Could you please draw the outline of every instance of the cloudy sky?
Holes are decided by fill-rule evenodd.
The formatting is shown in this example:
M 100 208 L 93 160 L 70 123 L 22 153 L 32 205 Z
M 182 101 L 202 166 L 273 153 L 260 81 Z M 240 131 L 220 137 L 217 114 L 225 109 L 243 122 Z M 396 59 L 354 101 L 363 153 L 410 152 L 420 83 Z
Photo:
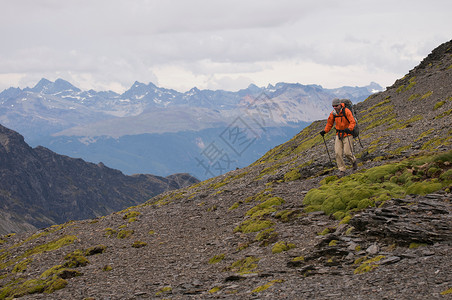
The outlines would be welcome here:
M 328 89 L 343 86 L 362 86 L 374 81 L 385 87 L 389 86 L 415 66 L 437 46 L 452 39 L 452 1 L 447 0 L 255 0 L 57 0 L 0 0 L 0 91 L 10 87 L 32 87 L 43 77 L 53 81 L 60 77 L 82 89 L 109 90 L 124 92 L 136 81 L 154 84 L 184 92 L 195 86 L 201 89 L 221 89 L 235 91 L 253 83 L 259 86 L 284 82 L 307 84 L 319 84 Z

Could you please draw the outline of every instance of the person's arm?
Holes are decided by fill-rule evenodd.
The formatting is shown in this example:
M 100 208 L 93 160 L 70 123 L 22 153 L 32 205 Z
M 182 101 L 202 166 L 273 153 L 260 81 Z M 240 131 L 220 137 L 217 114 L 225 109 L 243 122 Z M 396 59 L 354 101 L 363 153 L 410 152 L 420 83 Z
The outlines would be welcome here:
M 352 112 L 347 108 L 344 110 L 348 121 L 349 121 L 349 125 L 348 127 L 350 131 L 354 131 L 353 130 L 356 125 L 356 122 L 354 117 L 353 116 Z
M 334 124 L 334 117 L 332 113 L 328 116 L 327 123 L 324 130 L 327 134 L 330 130 L 331 130 Z

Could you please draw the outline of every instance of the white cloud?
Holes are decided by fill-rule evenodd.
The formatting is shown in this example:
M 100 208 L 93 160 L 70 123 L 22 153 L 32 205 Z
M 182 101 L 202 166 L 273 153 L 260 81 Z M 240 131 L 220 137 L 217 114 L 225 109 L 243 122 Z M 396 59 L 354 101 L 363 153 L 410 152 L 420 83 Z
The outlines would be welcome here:
M 344 85 L 362 85 L 375 81 L 386 87 L 406 73 L 439 44 L 450 40 L 452 1 L 436 0 L 434 5 L 421 0 L 381 1 L 329 0 L 320 1 L 294 0 L 269 1 L 205 0 L 136 0 L 132 1 L 114 0 L 39 0 L 3 1 L 0 13 L 0 37 L 3 42 L 0 51 L 0 90 L 13 86 L 33 86 L 42 76 L 52 80 L 61 77 L 84 89 L 99 89 L 110 88 L 120 92 L 130 87 L 134 81 L 151 82 L 164 87 L 187 90 L 194 86 L 201 88 L 236 90 L 252 83 L 260 85 L 285 81 L 306 84 L 316 83 L 328 87 L 338 87 Z

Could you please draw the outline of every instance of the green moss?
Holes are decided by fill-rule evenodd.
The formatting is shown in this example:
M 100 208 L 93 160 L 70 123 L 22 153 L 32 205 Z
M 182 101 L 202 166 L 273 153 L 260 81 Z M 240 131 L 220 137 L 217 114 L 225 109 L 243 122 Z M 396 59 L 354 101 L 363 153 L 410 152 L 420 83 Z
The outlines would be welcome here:
M 168 286 L 162 288 L 154 295 L 158 296 L 162 294 L 168 294 L 172 293 L 172 287 Z
M 31 259 L 26 259 L 16 264 L 12 270 L 12 273 L 21 273 L 25 271 L 30 263 L 34 260 Z
M 407 194 L 412 194 L 425 195 L 439 190 L 443 187 L 441 183 L 429 182 L 424 181 L 422 182 L 418 182 L 414 183 L 407 188 L 406 193 Z
M 209 291 L 210 294 L 216 293 L 220 291 L 221 289 L 221 287 L 216 286 L 211 289 Z
M 344 216 L 351 210 L 356 209 L 362 209 L 385 201 L 393 197 L 402 197 L 408 194 L 418 194 L 423 195 L 437 191 L 444 187 L 448 186 L 448 176 L 442 176 L 447 168 L 445 163 L 435 162 L 435 158 L 444 155 L 443 160 L 449 161 L 451 159 L 448 154 L 428 155 L 424 157 L 416 157 L 399 162 L 383 165 L 344 177 L 339 180 L 330 182 L 308 192 L 303 201 L 306 211 L 322 210 L 327 214 L 333 215 L 337 218 Z M 423 169 L 416 166 L 423 165 Z
M 89 262 L 84 255 L 84 251 L 80 250 L 75 250 L 75 251 L 66 255 L 65 258 L 66 262 L 64 263 L 64 267 L 70 267 L 68 268 L 83 266 L 85 266 L 90 263 Z
M 261 179 L 265 176 L 268 175 L 272 175 L 276 173 L 280 169 L 283 164 L 284 163 L 276 163 L 272 165 L 263 169 L 259 174 L 259 176 L 255 179 L 257 180 Z
M 52 276 L 59 274 L 60 271 L 64 269 L 64 266 L 62 265 L 56 265 L 52 267 L 43 272 L 40 276 L 41 279 L 45 279 Z
M 232 175 L 228 176 L 219 182 L 210 184 L 209 188 L 212 189 L 218 189 L 224 186 L 229 183 L 241 178 L 245 176 L 248 172 L 246 171 L 247 172 L 243 172 L 237 175 Z
M 50 294 L 57 290 L 64 288 L 68 283 L 66 280 L 61 278 L 57 276 L 54 276 L 48 283 L 47 281 L 46 289 L 45 287 L 44 293 Z
M 427 246 L 427 244 L 423 243 L 418 243 L 412 242 L 411 244 L 410 242 L 409 248 L 411 249 L 415 249 L 421 247 Z
M 220 262 L 225 258 L 225 254 L 218 254 L 220 255 L 216 255 L 210 259 L 208 263 L 211 264 L 215 264 Z
M 217 206 L 215 205 L 212 206 L 207 209 L 208 212 L 216 211 L 217 210 Z
M 258 293 L 263 291 L 266 290 L 271 287 L 276 283 L 282 283 L 283 281 L 284 280 L 275 279 L 277 280 L 273 280 L 266 284 L 258 287 L 253 290 L 252 293 Z
M 218 189 L 218 188 L 222 187 L 228 183 L 229 182 L 218 182 L 220 183 L 213 184 L 209 187 L 212 189 Z
M 117 233 L 115 229 L 114 231 L 112 228 L 108 228 L 104 229 L 106 237 L 107 236 L 111 236 L 116 234 Z
M 373 270 L 378 267 L 378 262 L 382 260 L 386 256 L 380 255 L 379 256 L 363 261 L 359 267 L 355 269 L 354 274 L 362 274 Z M 355 264 L 357 264 L 357 261 L 355 261 Z
M 409 79 L 409 83 L 405 90 L 406 91 L 410 90 L 415 84 L 416 86 L 416 80 L 415 82 L 416 77 L 413 77 Z
M 276 206 L 278 206 L 286 202 L 282 198 L 278 197 L 272 197 L 255 206 L 249 210 L 246 214 L 246 216 L 251 216 L 251 218 L 257 218 L 276 211 L 275 205 Z
M 331 232 L 330 228 L 325 228 L 322 232 L 318 233 L 318 235 L 322 235 L 322 236 L 330 233 Z
M 428 92 L 422 96 L 421 95 L 421 100 L 425 99 L 429 97 L 433 94 L 433 91 L 430 91 Z
M 322 143 L 322 138 L 318 134 L 318 122 L 313 122 L 312 124 L 305 128 L 299 133 L 286 143 L 278 146 L 274 148 L 269 151 L 252 165 L 267 164 L 274 162 L 279 160 L 286 159 L 290 156 L 301 152 L 305 149 L 309 148 L 318 143 Z M 284 164 L 282 162 L 276 165 Z
M 322 185 L 327 184 L 331 182 L 335 181 L 339 179 L 337 175 L 332 175 L 334 176 L 328 176 L 321 180 L 320 183 Z
M 350 228 L 349 227 L 345 233 L 346 237 L 347 236 L 351 235 L 354 229 L 355 229 L 352 225 Z
M 145 242 L 139 241 L 135 241 L 132 245 L 132 247 L 137 248 L 141 248 L 147 246 L 147 243 Z
M 272 248 L 272 253 L 275 254 L 290 250 L 291 249 L 296 248 L 296 245 L 292 243 L 288 243 L 281 241 L 276 243 L 275 244 Z
M 368 130 L 384 125 L 388 126 L 393 124 L 397 122 L 397 115 L 394 113 L 391 113 L 387 114 L 372 114 L 371 121 L 369 121 L 370 124 L 365 127 L 365 130 Z M 362 124 L 363 122 L 359 123 Z M 367 118 L 366 121 L 368 121 Z
M 443 181 L 448 182 L 452 181 L 452 169 L 450 169 L 446 171 L 439 176 L 439 179 Z
M 292 261 L 295 262 L 299 261 L 303 261 L 306 259 L 302 256 L 300 256 L 293 258 Z
M 301 178 L 301 175 L 298 169 L 294 169 L 288 172 L 284 175 L 284 181 L 287 182 L 293 181 L 297 180 Z
M 144 206 L 153 205 L 151 206 L 160 207 L 166 205 L 173 202 L 174 201 L 180 199 L 184 197 L 186 193 L 186 191 L 182 191 L 179 190 L 175 191 L 165 195 L 161 195 L 153 198 L 144 204 Z M 208 181 L 205 181 L 201 183 L 204 183 Z
M 112 270 L 113 269 L 110 265 L 106 265 L 102 268 L 102 272 L 103 271 L 107 272 Z
M 452 163 L 452 151 L 447 151 L 449 152 L 445 152 L 432 157 L 430 161 L 431 161 L 444 164 L 446 163 L 448 164 Z
M 301 214 L 299 210 L 283 210 L 276 213 L 275 218 L 279 219 L 283 222 L 289 222 L 295 218 L 299 217 Z
M 329 245 L 330 247 L 335 246 L 337 245 L 338 241 L 339 240 L 331 240 L 329 243 Z
M 444 101 L 441 101 L 437 102 L 434 106 L 434 110 L 435 110 L 443 106 L 446 102 Z
M 104 253 L 107 247 L 107 246 L 100 244 L 95 246 L 94 246 L 87 249 L 84 254 L 87 256 L 91 256 L 92 255 Z
M 412 101 L 416 99 L 421 97 L 421 95 L 419 94 L 415 94 L 411 95 L 408 99 L 408 101 Z
M 422 133 L 418 136 L 419 137 L 414 140 L 417 141 L 418 141 L 431 134 L 434 130 L 433 128 L 430 129 Z
M 438 119 L 448 116 L 452 114 L 452 109 L 450 109 L 446 111 L 435 117 L 434 119 Z
M 246 233 L 257 232 L 270 227 L 274 225 L 273 221 L 268 220 L 254 219 L 249 219 L 244 221 L 238 226 L 234 229 L 234 232 L 239 232 Z
M 260 246 L 266 246 L 276 241 L 277 239 L 278 234 L 274 230 L 274 228 L 270 228 L 260 232 L 256 235 L 255 240 L 256 241 L 260 242 Z
M 384 98 L 386 99 L 376 104 L 367 110 L 370 111 L 371 111 L 380 106 L 382 106 L 386 104 L 391 102 L 392 101 L 388 98 Z
M 25 281 L 14 281 L 4 287 L 0 291 L 0 299 L 13 299 L 21 297 L 26 295 L 45 292 L 44 291 L 46 287 L 46 283 L 44 280 L 36 279 L 32 279 Z
M 388 128 L 388 130 L 401 129 L 403 129 L 409 126 L 410 124 L 423 119 L 423 116 L 421 115 L 416 115 L 407 120 L 396 122 L 395 124 Z
M 239 251 L 241 251 L 249 247 L 250 245 L 250 243 L 248 242 L 244 242 L 246 243 L 239 243 L 237 249 Z
M 240 274 L 246 274 L 253 273 L 253 271 L 258 267 L 257 263 L 260 259 L 256 257 L 252 256 L 249 256 L 244 258 L 237 261 L 230 265 L 228 269 L 231 271 L 236 272 Z
M 441 292 L 440 294 L 443 295 L 447 295 L 452 294 L 452 287 L 448 289 Z M 448 68 L 449 70 L 452 66 L 452 65 Z
M 421 150 L 434 150 L 438 147 L 447 145 L 451 144 L 452 136 L 447 136 L 445 137 L 440 137 L 434 138 L 425 142 L 421 148 Z
M 441 173 L 442 171 L 443 170 L 434 166 L 433 166 L 431 167 L 427 170 L 427 175 L 430 177 L 437 177 L 436 175 L 442 174 Z
M 315 135 L 303 140 L 301 143 L 293 152 L 297 154 L 302 153 L 308 149 L 310 149 L 314 147 L 314 146 L 322 143 L 323 142 L 323 138 L 320 135 L 316 134 Z
M 0 299 L 13 299 L 21 297 L 26 295 L 38 293 L 45 293 L 49 294 L 59 289 L 63 288 L 67 285 L 67 281 L 56 275 L 50 277 L 45 279 L 44 280 L 42 276 L 38 279 L 30 279 L 25 281 L 22 279 L 16 280 L 11 282 L 5 286 L 0 290 Z
M 340 222 L 340 224 L 348 224 L 351 219 L 351 216 L 349 215 L 345 216 Z
M 233 210 L 237 209 L 242 202 L 241 201 L 237 201 L 239 202 L 235 202 L 230 208 L 229 206 L 229 210 Z
M 148 234 L 153 235 L 156 233 L 154 230 L 150 230 L 148 233 Z
M 346 214 L 345 212 L 341 211 L 337 211 L 332 214 L 333 216 L 336 220 L 340 220 L 344 218 Z
M 127 213 L 123 216 L 123 219 L 128 219 L 135 218 L 140 215 L 141 215 L 141 213 L 136 211 L 132 211 Z
M 45 244 L 37 246 L 31 249 L 26 251 L 24 256 L 26 257 L 37 254 L 50 251 L 56 250 L 69 244 L 73 243 L 77 238 L 77 237 L 72 235 L 68 235 L 56 240 L 55 240 Z
M 133 230 L 122 230 L 118 232 L 117 238 L 122 239 L 130 237 L 134 232 Z

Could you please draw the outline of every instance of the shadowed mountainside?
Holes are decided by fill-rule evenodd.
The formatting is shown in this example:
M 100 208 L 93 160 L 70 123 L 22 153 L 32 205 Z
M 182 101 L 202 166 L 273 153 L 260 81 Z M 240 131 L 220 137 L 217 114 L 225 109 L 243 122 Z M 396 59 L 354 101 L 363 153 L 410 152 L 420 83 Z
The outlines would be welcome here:
M 188 174 L 176 174 L 165 178 L 151 175 L 142 175 L 127 176 L 118 171 L 107 167 L 101 163 L 96 165 L 82 160 L 59 155 L 43 147 L 32 148 L 27 145 L 21 135 L 0 125 L 0 213 L 2 217 L 0 221 L 0 233 L 18 232 L 40 228 L 73 220 L 92 218 L 108 214 L 125 208 L 129 206 L 139 204 L 162 192 L 183 187 L 199 181 Z
M 452 139 L 451 119 L 452 107 L 452 40 L 438 47 L 414 69 L 384 92 L 379 93 L 356 105 L 363 147 L 356 145 L 356 155 L 359 159 L 359 169 L 341 178 L 337 177 L 337 169 L 331 165 L 320 132 L 325 124 L 325 120 L 315 122 L 287 142 L 275 148 L 251 165 L 179 190 L 164 193 L 140 205 L 103 217 L 90 220 L 66 223 L 29 234 L 2 236 L 0 255 L 1 284 L 0 299 L 24 296 L 25 299 L 224 299 L 443 299 L 452 293 L 451 235 Z M 333 153 L 333 133 L 326 136 L 329 152 Z

